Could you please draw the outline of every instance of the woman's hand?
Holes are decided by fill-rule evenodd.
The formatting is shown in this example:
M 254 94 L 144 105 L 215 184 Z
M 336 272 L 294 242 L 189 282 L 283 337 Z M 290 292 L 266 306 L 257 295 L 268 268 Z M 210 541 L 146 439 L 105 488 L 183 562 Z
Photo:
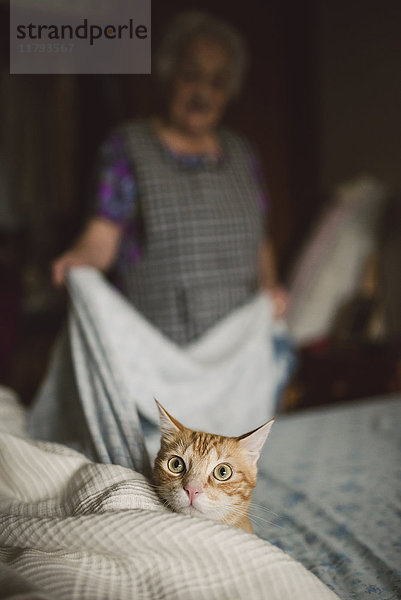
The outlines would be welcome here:
M 273 304 L 273 315 L 275 319 L 281 318 L 285 316 L 287 312 L 289 303 L 289 295 L 286 289 L 279 285 L 267 289 L 271 297 Z
M 67 272 L 72 267 L 85 265 L 92 266 L 100 270 L 105 271 L 112 265 L 116 257 L 122 234 L 121 228 L 116 224 L 106 219 L 96 217 L 89 222 L 83 233 L 74 246 L 55 260 L 52 264 L 52 280 L 54 285 L 58 287 L 64 284 Z
M 73 248 L 66 252 L 56 259 L 51 265 L 52 277 L 52 281 L 55 286 L 60 287 L 65 283 L 66 276 L 69 269 L 75 266 L 90 265 L 89 257 L 86 257 L 84 253 L 78 249 Z

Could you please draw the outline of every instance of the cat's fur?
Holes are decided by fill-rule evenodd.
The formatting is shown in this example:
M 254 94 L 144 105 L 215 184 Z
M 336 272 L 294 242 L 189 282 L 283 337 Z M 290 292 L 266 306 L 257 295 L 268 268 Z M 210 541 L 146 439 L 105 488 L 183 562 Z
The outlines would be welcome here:
M 161 447 L 156 458 L 153 473 L 154 482 L 159 496 L 174 511 L 189 515 L 200 516 L 220 521 L 227 524 L 239 527 L 249 532 L 253 532 L 248 515 L 252 492 L 256 484 L 257 474 L 257 461 L 261 450 L 273 423 L 273 419 L 255 430 L 238 437 L 228 437 L 191 430 L 185 427 L 165 411 L 158 402 L 160 416 L 161 436 Z M 232 475 L 225 481 L 217 480 L 214 474 L 214 469 L 223 463 L 223 473 L 227 473 L 226 464 L 232 469 Z M 171 472 L 168 465 L 173 456 L 180 460 L 170 465 L 184 470 L 179 473 Z

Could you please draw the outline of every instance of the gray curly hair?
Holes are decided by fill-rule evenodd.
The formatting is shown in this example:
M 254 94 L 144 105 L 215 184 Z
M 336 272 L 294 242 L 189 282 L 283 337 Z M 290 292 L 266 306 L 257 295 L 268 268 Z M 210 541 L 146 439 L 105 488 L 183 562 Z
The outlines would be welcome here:
M 231 56 L 232 64 L 231 96 L 237 95 L 241 88 L 249 58 L 247 49 L 241 34 L 233 27 L 222 20 L 206 13 L 199 11 L 187 11 L 178 15 L 170 22 L 154 57 L 154 72 L 161 86 L 168 86 L 173 79 L 179 57 L 190 42 L 197 37 L 207 37 L 221 43 Z

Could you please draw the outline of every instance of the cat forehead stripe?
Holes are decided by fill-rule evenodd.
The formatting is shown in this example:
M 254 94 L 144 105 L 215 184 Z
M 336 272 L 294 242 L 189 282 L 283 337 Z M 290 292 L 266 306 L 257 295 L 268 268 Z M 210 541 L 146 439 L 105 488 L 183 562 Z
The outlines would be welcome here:
M 222 445 L 225 442 L 226 438 L 212 434 L 201 432 L 192 432 L 191 441 L 192 446 L 194 451 L 204 456 L 209 454 L 211 450 L 220 450 Z

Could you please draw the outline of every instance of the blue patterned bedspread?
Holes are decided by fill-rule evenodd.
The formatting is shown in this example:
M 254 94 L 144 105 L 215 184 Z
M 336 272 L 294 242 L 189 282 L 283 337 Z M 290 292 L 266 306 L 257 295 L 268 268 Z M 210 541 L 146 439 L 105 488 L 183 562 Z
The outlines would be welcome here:
M 274 425 L 259 463 L 259 480 L 253 501 L 275 512 L 253 508 L 253 522 L 256 533 L 288 552 L 314 573 L 344 600 L 387 600 L 401 598 L 401 398 L 390 397 L 317 410 L 309 410 L 293 415 L 279 417 Z

